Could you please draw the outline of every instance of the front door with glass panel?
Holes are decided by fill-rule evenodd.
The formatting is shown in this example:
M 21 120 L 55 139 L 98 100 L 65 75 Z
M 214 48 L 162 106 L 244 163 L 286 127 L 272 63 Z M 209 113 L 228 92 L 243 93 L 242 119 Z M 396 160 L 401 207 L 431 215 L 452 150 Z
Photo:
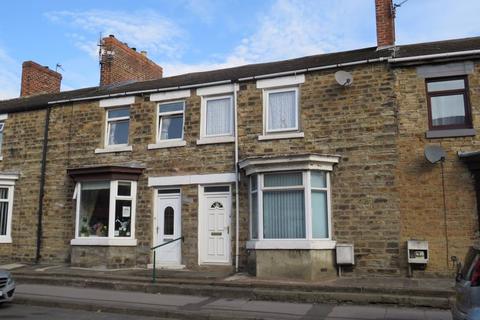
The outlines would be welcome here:
M 162 193 L 163 190 L 159 190 L 157 208 L 157 214 L 156 237 L 157 241 L 156 245 L 171 241 L 181 237 L 181 200 L 180 193 Z M 156 263 L 161 266 L 177 266 L 181 265 L 181 245 L 182 241 L 178 240 L 161 247 L 156 250 Z M 177 190 L 167 191 L 168 192 L 174 192 Z
M 231 198 L 229 186 L 205 186 L 203 189 L 202 207 L 200 211 L 201 216 L 199 237 L 200 243 L 200 263 L 207 264 L 228 264 L 230 261 L 230 232 Z

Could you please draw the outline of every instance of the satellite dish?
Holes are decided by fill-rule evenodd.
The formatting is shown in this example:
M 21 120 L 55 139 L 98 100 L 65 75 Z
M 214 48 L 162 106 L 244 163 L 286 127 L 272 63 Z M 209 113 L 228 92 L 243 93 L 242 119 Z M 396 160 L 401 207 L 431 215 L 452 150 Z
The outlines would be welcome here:
M 353 76 L 348 72 L 340 70 L 335 73 L 335 79 L 339 85 L 344 86 L 344 87 L 349 86 L 353 83 Z
M 424 150 L 425 158 L 431 163 L 435 163 L 437 162 L 445 159 L 445 152 L 443 148 L 439 145 L 427 145 Z

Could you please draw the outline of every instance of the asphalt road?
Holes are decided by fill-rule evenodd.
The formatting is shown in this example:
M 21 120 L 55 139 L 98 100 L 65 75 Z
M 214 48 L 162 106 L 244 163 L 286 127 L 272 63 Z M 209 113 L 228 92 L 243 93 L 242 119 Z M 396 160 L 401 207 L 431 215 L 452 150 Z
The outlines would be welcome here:
M 7 304 L 3 305 L 0 305 L 0 320 L 7 320 L 23 319 L 28 320 L 32 319 L 39 320 L 66 320 L 64 319 L 73 320 L 107 320 L 111 319 L 120 320 L 151 320 L 155 318 L 151 317 L 143 317 L 131 315 L 125 315 L 108 313 L 98 312 L 92 312 L 77 310 L 31 306 L 12 304 Z

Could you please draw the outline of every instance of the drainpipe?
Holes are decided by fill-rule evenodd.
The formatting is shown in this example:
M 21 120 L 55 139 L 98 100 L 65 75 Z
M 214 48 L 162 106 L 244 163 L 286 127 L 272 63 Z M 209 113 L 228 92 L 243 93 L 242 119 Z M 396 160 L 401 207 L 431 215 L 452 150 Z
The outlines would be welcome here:
M 234 111 L 235 133 L 235 178 L 236 176 L 235 183 L 235 216 L 236 220 L 235 225 L 236 228 L 235 233 L 235 243 L 236 241 L 235 248 L 235 272 L 238 272 L 239 262 L 239 184 L 238 155 L 238 127 L 237 120 L 238 122 L 237 107 L 237 94 L 238 84 L 233 82 L 234 90 Z
M 41 258 L 41 246 L 43 230 L 42 231 L 43 209 L 44 191 L 45 187 L 46 169 L 46 158 L 47 154 L 48 142 L 49 127 L 51 107 L 49 106 L 46 110 L 45 122 L 43 142 L 42 153 L 41 165 L 40 180 L 40 185 L 38 206 L 37 217 L 38 218 L 37 225 L 36 255 L 35 262 L 38 264 Z

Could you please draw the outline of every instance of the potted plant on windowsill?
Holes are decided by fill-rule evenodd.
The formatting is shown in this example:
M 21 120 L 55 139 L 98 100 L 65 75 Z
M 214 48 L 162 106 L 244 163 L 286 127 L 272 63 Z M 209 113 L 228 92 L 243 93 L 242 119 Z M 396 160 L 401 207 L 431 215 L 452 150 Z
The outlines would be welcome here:
M 82 223 L 80 229 L 80 236 L 83 237 L 88 237 L 90 234 L 90 229 L 88 225 L 88 221 L 87 217 L 83 217 L 82 219 Z

